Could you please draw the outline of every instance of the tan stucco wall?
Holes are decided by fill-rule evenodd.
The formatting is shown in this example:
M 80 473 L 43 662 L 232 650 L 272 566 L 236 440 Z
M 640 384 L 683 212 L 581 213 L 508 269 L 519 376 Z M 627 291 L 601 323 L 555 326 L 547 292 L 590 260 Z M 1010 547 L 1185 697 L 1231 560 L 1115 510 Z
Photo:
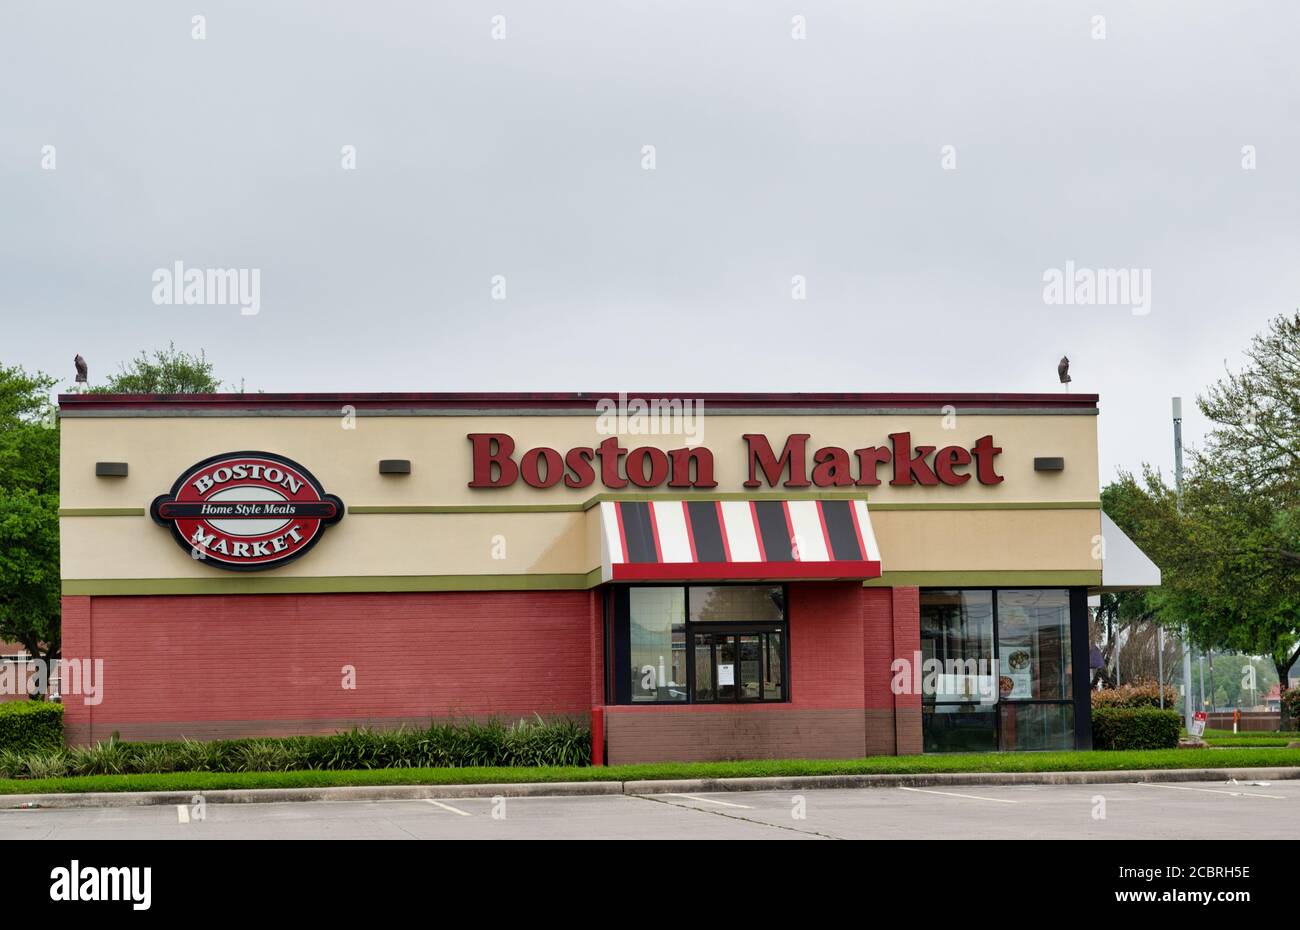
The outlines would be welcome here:
M 144 509 L 190 465 L 208 456 L 235 450 L 262 450 L 286 455 L 312 471 L 328 491 L 342 497 L 351 512 L 309 555 L 287 566 L 241 578 L 246 586 L 264 578 L 387 576 L 586 574 L 600 566 L 597 512 L 363 513 L 355 507 L 523 507 L 581 503 L 609 490 L 598 483 L 584 489 L 533 489 L 522 482 L 503 490 L 471 489 L 471 432 L 509 432 L 517 442 L 516 461 L 524 449 L 542 445 L 558 449 L 596 445 L 601 439 L 592 416 L 359 416 L 350 430 L 333 416 L 67 417 L 62 422 L 62 564 L 64 579 L 207 579 L 232 575 L 192 561 L 146 515 L 82 516 L 86 510 Z M 823 444 L 852 449 L 887 444 L 890 432 L 911 431 L 914 444 L 969 446 L 988 433 L 1003 450 L 996 461 L 1003 483 L 986 487 L 973 479 L 960 487 L 852 488 L 867 495 L 887 572 L 1024 571 L 1093 571 L 1092 539 L 1100 530 L 1098 509 L 1097 417 L 1084 415 L 960 415 L 949 430 L 939 416 L 708 416 L 703 423 L 702 442 L 713 450 L 718 493 L 742 492 L 747 466 L 742 433 L 765 433 L 778 452 L 788 433 L 810 432 L 809 455 Z M 679 436 L 622 436 L 623 446 L 651 445 L 670 450 L 685 444 Z M 404 477 L 379 476 L 376 463 L 382 458 L 410 458 L 413 474 Z M 96 461 L 128 461 L 130 473 L 126 479 L 95 478 Z M 1064 456 L 1063 473 L 1034 473 L 1034 456 Z M 916 505 L 998 509 L 889 509 Z M 1075 509 L 1016 509 L 1068 502 Z M 646 493 L 631 486 L 621 493 Z

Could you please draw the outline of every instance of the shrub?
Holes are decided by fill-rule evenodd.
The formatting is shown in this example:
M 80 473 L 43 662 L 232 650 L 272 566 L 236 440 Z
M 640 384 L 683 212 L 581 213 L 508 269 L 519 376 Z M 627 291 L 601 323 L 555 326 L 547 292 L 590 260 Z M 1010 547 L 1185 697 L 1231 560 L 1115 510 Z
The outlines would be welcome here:
M 132 768 L 132 752 L 115 735 L 90 747 L 75 748 L 68 751 L 70 774 L 79 775 L 117 775 L 139 770 Z
M 210 741 L 187 739 L 176 742 L 124 743 L 115 735 L 90 747 L 36 751 L 0 750 L 0 777 L 20 778 L 35 777 L 34 773 L 85 775 L 153 774 L 180 771 L 225 773 L 400 768 L 511 766 L 584 766 L 590 764 L 591 734 L 586 724 L 570 719 L 544 720 L 539 716 L 507 725 L 496 719 L 485 722 L 435 723 L 424 729 L 403 728 L 385 731 L 356 729 L 331 735 Z
M 61 704 L 35 700 L 14 700 L 0 703 L 0 748 L 22 753 L 50 752 L 61 750 L 63 746 L 63 709 Z
M 165 744 L 172 748 L 177 764 L 177 771 L 219 772 L 224 770 L 223 761 L 227 753 L 224 742 L 206 742 L 187 738 L 176 744 Z
M 1177 748 L 1182 725 L 1182 719 L 1177 711 L 1148 707 L 1122 707 L 1104 706 L 1094 708 L 1092 715 L 1093 743 L 1095 749 L 1106 750 L 1139 750 Z
M 68 756 L 64 750 L 60 749 L 52 752 L 46 752 L 29 754 L 24 758 L 25 770 L 20 777 L 37 778 L 48 778 L 65 776 L 69 774 Z
M 293 767 L 290 753 L 282 740 L 270 739 L 256 739 L 245 742 L 238 746 L 235 752 L 235 771 L 286 771 Z
M 1091 692 L 1091 703 L 1094 708 L 1105 707 L 1128 708 L 1153 707 L 1160 708 L 1160 696 L 1159 685 L 1152 680 L 1123 685 L 1117 688 L 1100 690 Z M 1178 694 L 1176 689 L 1171 686 L 1165 686 L 1165 708 L 1174 708 L 1178 706 Z
M 1300 730 L 1300 687 L 1290 689 L 1281 692 L 1281 700 L 1287 707 L 1290 719 L 1290 725 L 1293 730 Z
M 505 736 L 508 765 L 529 766 L 556 765 L 590 765 L 591 735 L 589 728 L 573 720 L 560 720 L 546 725 L 539 716 L 535 723 L 520 721 L 507 730 Z

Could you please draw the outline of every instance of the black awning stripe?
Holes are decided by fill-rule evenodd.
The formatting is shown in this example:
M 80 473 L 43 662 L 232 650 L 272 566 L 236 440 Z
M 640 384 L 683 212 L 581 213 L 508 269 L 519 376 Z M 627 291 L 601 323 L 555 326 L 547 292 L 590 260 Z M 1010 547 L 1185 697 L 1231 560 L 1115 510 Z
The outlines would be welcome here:
M 689 522 L 694 544 L 697 561 L 719 563 L 727 561 L 717 506 L 715 501 L 688 501 L 687 508 Z
M 866 558 L 860 547 L 851 509 L 854 502 L 845 500 L 818 501 L 824 518 L 831 547 L 831 555 L 834 560 L 861 560 Z
M 753 505 L 757 514 L 765 560 L 769 562 L 783 562 L 794 561 L 791 533 L 786 516 L 784 503 L 780 501 L 756 501 Z
M 619 509 L 627 548 L 628 561 L 632 563 L 654 563 L 658 561 L 654 535 L 654 529 L 651 519 L 649 502 L 629 502 L 616 503 Z

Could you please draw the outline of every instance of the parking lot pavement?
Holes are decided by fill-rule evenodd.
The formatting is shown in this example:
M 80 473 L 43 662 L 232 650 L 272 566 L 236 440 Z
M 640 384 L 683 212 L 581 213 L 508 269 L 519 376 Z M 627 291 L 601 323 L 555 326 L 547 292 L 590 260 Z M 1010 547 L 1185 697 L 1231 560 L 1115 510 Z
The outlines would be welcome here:
M 675 796 L 671 802 L 718 814 L 738 813 L 755 822 L 792 825 L 811 834 L 856 839 L 910 838 L 919 839 L 1153 839 L 1214 838 L 1231 839 L 1294 838 L 1300 831 L 1300 781 L 1282 781 L 1259 785 L 1234 785 L 1221 782 L 1038 786 L 977 786 L 785 792 L 768 792 L 696 795 L 697 801 Z M 744 810 L 715 809 L 710 802 L 720 800 L 747 805 Z
M 0 839 L 202 839 L 207 838 L 392 839 L 585 838 L 730 839 L 905 838 L 928 839 L 1062 839 L 1293 838 L 1300 830 L 1300 780 L 1255 785 L 1218 783 L 902 788 L 525 798 L 307 802 L 68 809 L 0 810 Z

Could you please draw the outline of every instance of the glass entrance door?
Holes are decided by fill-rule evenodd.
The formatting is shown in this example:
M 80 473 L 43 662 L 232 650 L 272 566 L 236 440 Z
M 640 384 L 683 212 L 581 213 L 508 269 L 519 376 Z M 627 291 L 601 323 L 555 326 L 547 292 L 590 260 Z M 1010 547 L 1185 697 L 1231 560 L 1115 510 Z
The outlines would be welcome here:
M 713 702 L 782 700 L 784 668 L 781 628 L 743 633 L 719 632 L 697 632 L 693 638 L 695 687 L 696 700 Z

